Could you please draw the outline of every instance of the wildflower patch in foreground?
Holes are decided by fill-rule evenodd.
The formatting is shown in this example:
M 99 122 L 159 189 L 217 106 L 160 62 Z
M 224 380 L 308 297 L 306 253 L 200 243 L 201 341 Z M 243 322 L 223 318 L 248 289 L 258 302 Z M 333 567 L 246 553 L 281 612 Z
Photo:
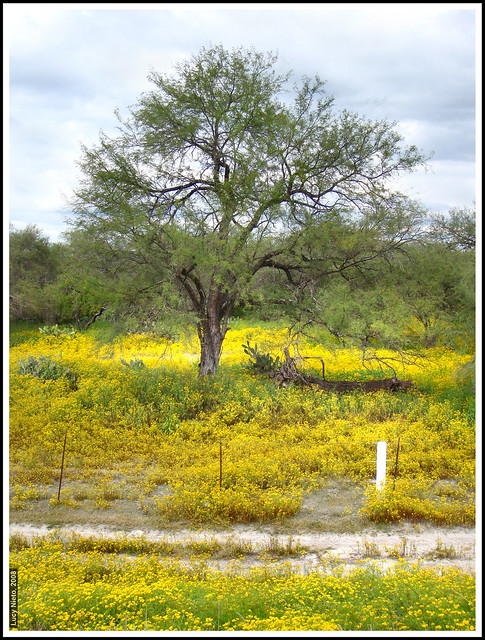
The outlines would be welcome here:
M 70 631 L 163 631 L 312 630 L 389 631 L 452 630 L 468 631 L 474 628 L 474 576 L 449 567 L 431 569 L 401 561 L 391 570 L 384 571 L 374 564 L 363 564 L 348 571 L 338 567 L 323 566 L 304 575 L 283 564 L 275 565 L 270 562 L 246 572 L 234 566 L 226 572 L 210 568 L 202 556 L 194 556 L 188 561 L 148 553 L 131 558 L 97 551 L 81 552 L 71 549 L 67 551 L 61 542 L 38 539 L 34 545 L 11 552 L 10 566 L 18 567 L 19 583 L 18 618 L 19 630 Z

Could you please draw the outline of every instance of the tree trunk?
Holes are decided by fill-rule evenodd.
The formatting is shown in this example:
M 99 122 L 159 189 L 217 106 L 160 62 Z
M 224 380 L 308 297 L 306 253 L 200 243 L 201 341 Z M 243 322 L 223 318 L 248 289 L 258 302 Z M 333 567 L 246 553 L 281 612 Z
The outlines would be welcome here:
M 223 341 L 227 331 L 227 323 L 229 315 L 233 305 L 224 295 L 219 292 L 210 292 L 207 298 L 207 302 L 204 317 L 199 321 L 197 329 L 201 348 L 201 353 L 199 367 L 199 375 L 202 377 L 208 375 L 215 375 L 219 365 Z
M 201 350 L 199 369 L 199 375 L 202 377 L 208 375 L 215 375 L 218 369 L 223 338 L 220 332 L 220 327 L 210 327 L 205 321 L 199 325 L 199 335 Z

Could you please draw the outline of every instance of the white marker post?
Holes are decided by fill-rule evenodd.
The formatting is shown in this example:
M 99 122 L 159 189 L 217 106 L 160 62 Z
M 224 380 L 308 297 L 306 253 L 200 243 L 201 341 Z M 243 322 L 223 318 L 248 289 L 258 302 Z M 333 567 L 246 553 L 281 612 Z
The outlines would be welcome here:
M 385 487 L 386 467 L 387 441 L 379 441 L 377 444 L 377 452 L 376 475 L 376 490 L 381 490 Z

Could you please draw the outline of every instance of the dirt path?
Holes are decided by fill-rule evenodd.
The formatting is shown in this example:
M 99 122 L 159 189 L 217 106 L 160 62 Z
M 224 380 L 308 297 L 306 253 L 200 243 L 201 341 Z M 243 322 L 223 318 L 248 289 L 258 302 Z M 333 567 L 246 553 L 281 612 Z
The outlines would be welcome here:
M 239 563 L 240 568 L 255 566 L 266 561 L 271 547 L 287 548 L 299 544 L 305 548 L 305 554 L 296 558 L 283 555 L 277 560 L 306 571 L 322 567 L 322 561 L 334 559 L 344 565 L 350 566 L 364 559 L 389 567 L 401 558 L 412 561 L 420 560 L 427 566 L 445 565 L 460 568 L 466 571 L 475 571 L 475 530 L 468 528 L 444 528 L 406 524 L 389 526 L 384 531 L 374 528 L 355 533 L 304 532 L 300 534 L 278 534 L 272 528 L 258 529 L 247 526 L 235 526 L 224 531 L 207 529 L 153 530 L 140 530 L 123 531 L 105 526 L 89 526 L 75 525 L 56 528 L 56 533 L 62 536 L 75 533 L 84 536 L 111 537 L 122 535 L 141 536 L 151 540 L 175 542 L 202 541 L 236 541 L 249 543 L 254 552 L 245 556 Z M 43 536 L 53 532 L 52 527 L 15 523 L 10 525 L 10 535 L 19 534 L 26 537 Z M 227 568 L 233 561 L 221 560 L 210 563 L 223 570 Z

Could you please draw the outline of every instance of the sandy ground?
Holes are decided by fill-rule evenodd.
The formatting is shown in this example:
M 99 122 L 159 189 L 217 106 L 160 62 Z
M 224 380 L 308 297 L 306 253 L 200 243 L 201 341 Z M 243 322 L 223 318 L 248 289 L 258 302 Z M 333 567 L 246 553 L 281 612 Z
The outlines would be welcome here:
M 37 502 L 30 514 L 16 511 L 11 513 L 10 534 L 20 534 L 27 537 L 47 535 L 55 530 L 57 534 L 109 537 L 114 536 L 143 536 L 149 539 L 169 542 L 228 541 L 235 543 L 249 543 L 252 552 L 237 560 L 242 570 L 268 561 L 268 550 L 276 546 L 284 549 L 299 544 L 305 548 L 304 555 L 274 554 L 274 563 L 288 563 L 304 572 L 323 567 L 326 561 L 352 566 L 361 561 L 376 562 L 384 567 L 391 566 L 401 558 L 410 561 L 419 560 L 427 566 L 445 565 L 458 567 L 467 571 L 475 571 L 476 554 L 480 558 L 475 549 L 476 532 L 474 528 L 462 527 L 441 527 L 425 524 L 400 523 L 372 525 L 356 515 L 363 502 L 363 488 L 350 481 L 338 479 L 331 480 L 322 488 L 305 497 L 300 512 L 282 523 L 233 525 L 222 528 L 191 528 L 186 524 L 166 523 L 144 514 L 138 504 L 129 500 L 114 500 L 109 509 L 99 510 L 82 506 L 76 509 L 52 508 L 48 500 Z M 216 567 L 227 569 L 233 561 L 218 558 L 210 561 Z M 158 490 L 166 491 L 163 484 Z
M 106 526 L 90 526 L 74 525 L 54 528 L 59 535 L 76 533 L 85 536 L 111 537 L 120 535 L 143 536 L 152 540 L 178 542 L 212 540 L 223 542 L 227 540 L 250 543 L 255 552 L 238 561 L 240 568 L 251 567 L 267 561 L 263 554 L 273 542 L 285 546 L 298 543 L 306 548 L 305 554 L 297 558 L 284 556 L 276 561 L 297 568 L 304 572 L 322 567 L 325 560 L 335 561 L 349 567 L 360 561 L 376 562 L 382 567 L 391 566 L 399 560 L 389 554 L 393 554 L 410 561 L 420 560 L 425 566 L 453 566 L 470 572 L 476 570 L 475 541 L 475 530 L 468 528 L 448 528 L 406 524 L 387 527 L 385 531 L 371 528 L 357 533 L 335 533 L 305 532 L 297 535 L 276 533 L 270 529 L 252 528 L 248 526 L 235 526 L 224 531 L 207 529 L 153 530 L 119 530 Z M 10 534 L 20 534 L 26 537 L 41 536 L 52 533 L 53 527 L 14 523 L 10 525 Z M 216 567 L 226 570 L 234 561 L 220 560 L 211 563 Z M 441 549 L 442 553 L 436 558 L 436 549 Z

